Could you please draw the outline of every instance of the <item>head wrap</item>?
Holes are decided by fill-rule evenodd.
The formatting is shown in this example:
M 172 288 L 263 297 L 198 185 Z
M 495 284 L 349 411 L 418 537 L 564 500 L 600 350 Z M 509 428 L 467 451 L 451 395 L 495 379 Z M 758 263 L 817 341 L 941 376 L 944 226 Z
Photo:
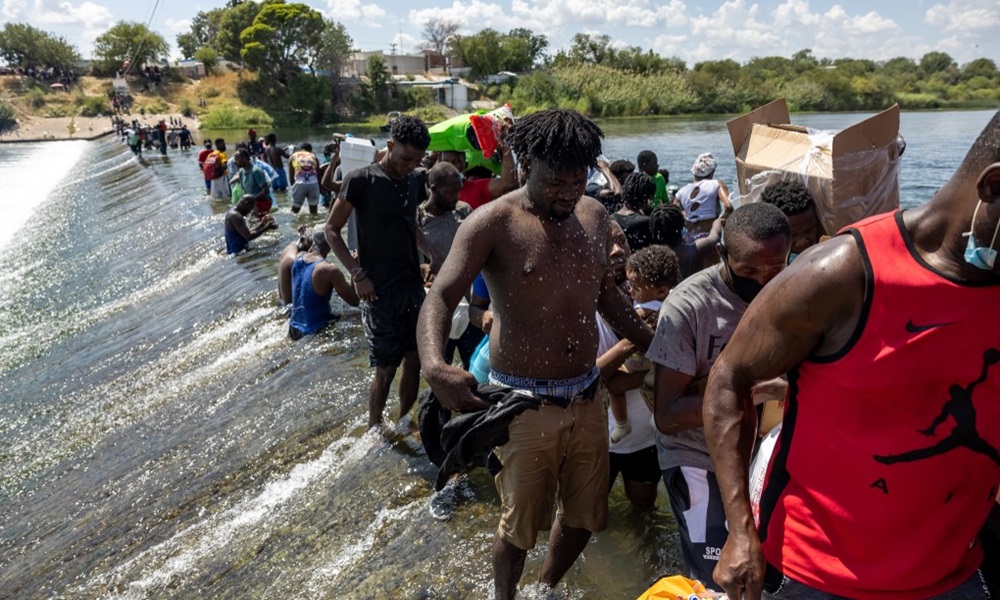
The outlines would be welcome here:
M 699 155 L 691 169 L 693 176 L 700 178 L 706 178 L 712 176 L 716 169 L 717 163 L 712 154 L 710 153 L 704 153 Z

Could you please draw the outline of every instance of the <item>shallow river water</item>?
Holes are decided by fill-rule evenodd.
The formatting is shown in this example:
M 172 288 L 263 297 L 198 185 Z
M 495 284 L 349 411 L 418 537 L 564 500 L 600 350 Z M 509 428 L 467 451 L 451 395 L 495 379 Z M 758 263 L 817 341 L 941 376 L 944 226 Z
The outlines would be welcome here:
M 136 160 L 118 140 L 0 146 L 0 177 L 5 183 L 0 230 L 0 598 L 483 598 L 490 595 L 490 545 L 500 506 L 490 478 L 482 471 L 471 476 L 452 520 L 437 522 L 427 511 L 435 474 L 415 436 L 407 430 L 366 431 L 367 350 L 355 309 L 338 304 L 346 318 L 323 334 L 292 343 L 286 336 L 286 320 L 277 314 L 276 266 L 279 250 L 294 238 L 295 226 L 324 218 L 291 215 L 286 196 L 278 195 L 280 229 L 254 241 L 252 250 L 232 259 L 223 255 L 222 216 L 228 206 L 205 197 L 193 152 Z M 597 535 L 564 581 L 565 594 L 574 599 L 635 598 L 657 574 L 681 572 L 669 508 L 662 492 L 655 515 L 636 519 L 618 487 L 612 492 L 609 530 Z M 993 112 L 903 114 L 902 132 L 909 143 L 900 175 L 903 204 L 923 202 L 946 180 Z M 697 153 L 711 149 L 720 161 L 719 176 L 732 182 L 735 173 L 723 118 L 605 122 L 607 157 L 633 157 L 640 149 L 654 149 L 679 182 Z M 859 115 L 793 116 L 797 123 L 837 129 L 860 119 Z M 328 131 L 282 131 L 284 142 L 311 140 L 318 149 Z M 529 556 L 524 583 L 537 576 L 545 540 Z

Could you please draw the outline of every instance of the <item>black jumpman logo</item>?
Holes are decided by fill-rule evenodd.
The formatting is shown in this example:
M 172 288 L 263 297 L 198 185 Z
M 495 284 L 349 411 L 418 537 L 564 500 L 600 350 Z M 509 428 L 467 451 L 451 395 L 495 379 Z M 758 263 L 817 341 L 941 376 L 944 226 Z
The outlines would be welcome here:
M 1000 453 L 980 436 L 976 429 L 976 414 L 972 401 L 972 395 L 975 387 L 986 380 L 989 367 L 1000 362 L 1000 350 L 988 349 L 983 356 L 983 367 L 980 377 L 964 388 L 955 383 L 949 387 L 950 398 L 944 405 L 941 412 L 927 429 L 918 431 L 925 436 L 935 436 L 936 430 L 950 415 L 955 423 L 955 427 L 949 435 L 933 446 L 914 450 L 895 455 L 872 457 L 878 462 L 889 465 L 899 462 L 910 462 L 925 459 L 942 454 L 959 447 L 964 447 L 989 457 L 1000 467 Z

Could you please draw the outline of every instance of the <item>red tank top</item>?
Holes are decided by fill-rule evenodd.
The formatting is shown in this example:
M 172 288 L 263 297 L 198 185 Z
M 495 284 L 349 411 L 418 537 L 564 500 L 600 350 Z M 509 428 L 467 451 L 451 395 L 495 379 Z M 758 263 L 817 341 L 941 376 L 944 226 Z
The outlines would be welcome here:
M 955 280 L 933 270 L 912 247 L 898 212 L 869 218 L 846 230 L 856 238 L 866 269 L 866 297 L 858 327 L 844 349 L 835 356 L 809 359 L 789 374 L 789 395 L 781 434 L 770 465 L 761 503 L 760 534 L 767 560 L 792 579 L 828 593 L 861 600 L 926 598 L 950 590 L 973 574 L 983 559 L 976 537 L 995 501 L 1000 473 L 1000 285 L 977 285 Z

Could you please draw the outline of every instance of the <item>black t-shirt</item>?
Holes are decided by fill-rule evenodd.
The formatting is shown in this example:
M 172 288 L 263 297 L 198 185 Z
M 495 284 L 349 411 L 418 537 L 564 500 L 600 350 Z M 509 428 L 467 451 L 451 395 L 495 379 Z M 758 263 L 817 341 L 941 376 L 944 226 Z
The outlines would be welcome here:
M 618 213 L 614 213 L 612 217 L 622 228 L 625 234 L 630 249 L 633 253 L 652 244 L 652 237 L 649 224 L 650 218 L 644 215 L 636 213 L 629 215 L 622 215 Z
M 351 204 L 357 219 L 359 263 L 379 293 L 391 289 L 420 288 L 423 284 L 420 271 L 420 262 L 415 235 L 417 207 L 426 199 L 427 193 L 421 178 L 412 173 L 403 179 L 395 180 L 386 175 L 377 162 L 350 172 L 344 178 L 341 196 Z

